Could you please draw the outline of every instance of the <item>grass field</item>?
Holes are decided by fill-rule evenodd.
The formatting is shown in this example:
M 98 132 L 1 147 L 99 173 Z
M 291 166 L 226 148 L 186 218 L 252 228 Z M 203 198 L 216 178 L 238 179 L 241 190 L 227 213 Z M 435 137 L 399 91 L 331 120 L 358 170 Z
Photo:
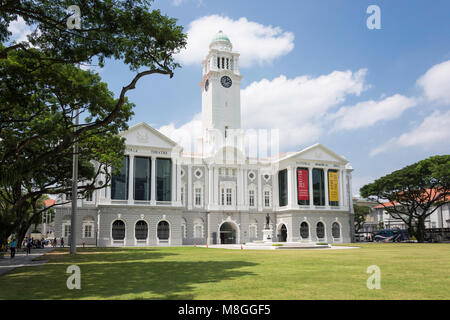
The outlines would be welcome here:
M 362 244 L 360 249 L 342 250 L 282 250 L 268 251 L 211 249 L 190 247 L 142 248 L 96 248 L 78 249 L 79 255 L 70 256 L 67 249 L 59 249 L 41 258 L 49 261 L 46 265 L 37 267 L 19 268 L 0 277 L 0 299 L 237 299 L 450 299 L 450 244 Z M 81 268 L 81 290 L 67 290 L 66 281 L 69 276 L 66 272 L 67 267 L 74 264 Z M 369 276 L 366 272 L 369 265 L 378 265 L 381 269 L 381 290 L 367 290 L 366 283 Z

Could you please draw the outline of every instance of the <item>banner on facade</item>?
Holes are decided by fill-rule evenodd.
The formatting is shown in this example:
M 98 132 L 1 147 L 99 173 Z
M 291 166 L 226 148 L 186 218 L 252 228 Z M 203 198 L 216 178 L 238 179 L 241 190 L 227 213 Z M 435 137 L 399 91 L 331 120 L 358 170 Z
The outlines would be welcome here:
M 298 193 L 298 200 L 309 200 L 309 191 L 308 170 L 306 169 L 297 169 L 297 173 Z
M 335 202 L 339 202 L 339 196 L 338 177 L 338 173 L 336 172 L 330 171 L 328 172 L 329 192 L 329 201 Z

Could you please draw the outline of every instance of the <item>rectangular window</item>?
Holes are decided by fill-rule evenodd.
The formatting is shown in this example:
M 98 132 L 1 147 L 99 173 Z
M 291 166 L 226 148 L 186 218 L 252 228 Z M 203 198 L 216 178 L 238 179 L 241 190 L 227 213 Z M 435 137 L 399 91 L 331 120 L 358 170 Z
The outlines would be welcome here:
M 92 225 L 85 225 L 84 228 L 84 237 L 87 238 L 91 238 L 92 236 Z
M 88 191 L 86 195 L 86 199 L 85 200 L 89 202 L 92 202 L 93 200 L 93 191 Z
M 249 238 L 252 239 L 256 238 L 257 236 L 257 227 L 255 225 L 251 225 L 250 227 L 249 225 Z
M 265 207 L 270 207 L 270 191 L 265 191 L 264 194 Z
M 202 192 L 201 188 L 195 188 L 195 205 L 197 206 L 201 206 L 201 190 Z
M 253 190 L 249 190 L 249 205 L 250 207 L 254 207 L 255 205 L 255 191 Z
M 226 195 L 227 205 L 232 205 L 232 190 L 231 188 L 227 188 L 226 191 Z
M 134 170 L 134 200 L 149 201 L 151 200 L 151 158 L 141 157 L 135 157 Z
M 301 205 L 309 205 L 310 198 L 309 197 L 309 170 L 306 168 L 297 168 L 297 196 L 298 204 Z
M 157 158 L 156 163 L 157 178 L 156 176 L 157 183 L 157 201 L 171 201 L 171 180 L 172 164 L 171 159 Z
M 111 199 L 116 200 L 128 200 L 128 189 L 129 161 L 129 157 L 125 156 L 122 162 L 122 165 L 119 172 L 118 172 L 112 176 L 111 189 Z M 113 174 L 116 168 L 112 168 Z
M 194 228 L 194 238 L 203 238 L 203 233 L 202 226 L 200 225 L 196 225 Z
M 325 199 L 324 170 L 322 169 L 314 169 L 312 170 L 313 180 L 313 201 L 314 205 L 319 206 L 324 206 L 325 204 Z
M 64 224 L 64 237 L 69 237 L 71 232 L 71 225 L 66 224 L 65 226 Z
M 287 206 L 288 198 L 287 173 L 287 169 L 281 171 L 280 170 L 278 174 L 279 192 L 279 205 L 280 207 Z

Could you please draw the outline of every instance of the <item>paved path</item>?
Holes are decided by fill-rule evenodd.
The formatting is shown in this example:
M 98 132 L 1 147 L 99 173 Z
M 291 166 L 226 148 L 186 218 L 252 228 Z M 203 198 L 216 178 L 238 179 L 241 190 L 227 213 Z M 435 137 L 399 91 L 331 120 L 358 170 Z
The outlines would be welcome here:
M 34 259 L 42 255 L 55 249 L 55 248 L 50 247 L 43 249 L 32 249 L 30 254 L 27 256 L 23 249 L 19 249 L 15 256 L 15 258 L 11 259 L 9 251 L 5 255 L 3 259 L 0 258 L 0 276 L 16 268 L 26 266 L 40 266 L 45 264 L 48 260 L 36 261 L 31 261 Z

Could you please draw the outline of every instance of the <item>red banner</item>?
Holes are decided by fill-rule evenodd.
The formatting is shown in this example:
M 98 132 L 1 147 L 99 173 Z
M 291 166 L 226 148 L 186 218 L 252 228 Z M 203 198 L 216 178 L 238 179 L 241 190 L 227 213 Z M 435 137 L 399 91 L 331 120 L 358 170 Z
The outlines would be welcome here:
M 298 200 L 309 200 L 309 187 L 308 174 L 308 170 L 306 169 L 297 169 L 297 173 L 298 193 Z

